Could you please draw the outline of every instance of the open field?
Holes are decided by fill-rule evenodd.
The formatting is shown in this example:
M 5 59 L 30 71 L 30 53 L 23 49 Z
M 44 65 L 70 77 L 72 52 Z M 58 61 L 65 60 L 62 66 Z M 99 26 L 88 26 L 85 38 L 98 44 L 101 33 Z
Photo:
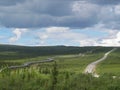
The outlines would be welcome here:
M 60 71 L 66 71 L 73 72 L 82 73 L 87 65 L 92 62 L 100 58 L 101 56 L 102 58 L 103 53 L 99 53 L 95 54 L 86 54 L 83 56 L 69 57 L 61 57 L 55 58 L 56 61 L 58 65 Z
M 101 75 L 98 79 L 89 74 L 87 75 L 82 73 L 88 64 L 97 60 L 101 58 L 107 52 L 113 48 L 111 47 L 68 47 L 60 46 L 53 48 L 55 47 L 45 47 L 46 48 L 45 50 L 44 47 L 29 47 L 28 48 L 26 52 L 26 47 L 11 46 L 7 49 L 2 47 L 2 48 L 0 52 L 0 67 L 1 69 L 7 66 L 20 65 L 26 62 L 44 60 L 48 58 L 53 58 L 55 62 L 35 64 L 29 67 L 17 69 L 5 69 L 4 71 L 0 72 L 0 90 L 120 90 L 120 77 L 119 79 L 120 73 L 119 75 L 120 68 L 119 57 L 120 49 L 117 49 L 115 52 L 111 53 L 107 59 L 101 63 L 99 65 L 97 68 L 97 72 Z M 118 75 L 118 77 L 114 78 L 112 76 L 114 75 Z M 46 51 L 47 49 L 50 50 L 51 51 Z M 44 54 L 40 54 L 43 52 L 44 50 Z M 54 55 L 55 51 L 57 53 Z M 107 69 L 112 68 L 109 70 Z M 106 63 L 110 62 L 109 63 L 109 64 Z M 35 50 L 33 49 L 36 48 Z M 104 66 L 104 71 L 103 69 Z
M 117 49 L 117 50 L 110 54 L 108 58 L 104 61 L 99 64 L 97 68 L 97 72 L 100 74 L 106 74 L 104 73 L 110 74 L 114 75 L 112 76 L 119 75 L 120 77 L 120 48 Z
M 96 47 L 67 47 L 63 46 L 49 47 L 31 47 L 15 46 L 1 46 L 0 49 L 1 47 L 0 55 L 1 59 L 0 57 L 0 65 L 1 65 L 0 67 L 5 66 L 20 65 L 26 62 L 42 60 L 49 58 L 54 57 L 55 60 L 58 64 L 59 70 L 64 71 L 62 70 L 67 71 L 82 73 L 86 66 L 90 63 L 102 57 L 106 51 L 110 50 L 112 48 Z M 55 55 L 50 53 L 52 52 L 56 52 L 56 54 Z M 44 55 L 42 54 L 42 57 L 40 53 L 44 53 Z M 37 55 L 36 57 L 34 56 L 35 54 Z M 52 51 L 55 50 L 57 51 Z M 39 49 L 39 53 L 38 51 Z M 48 51 L 49 49 L 50 51 Z M 33 53 L 33 57 L 32 55 Z M 19 53 L 16 53 L 17 52 Z M 28 52 L 30 53 L 27 53 Z

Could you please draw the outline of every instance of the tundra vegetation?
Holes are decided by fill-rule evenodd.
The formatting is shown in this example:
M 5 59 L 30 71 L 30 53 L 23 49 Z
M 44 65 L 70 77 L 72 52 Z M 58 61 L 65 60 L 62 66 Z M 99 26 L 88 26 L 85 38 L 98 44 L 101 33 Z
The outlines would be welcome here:
M 104 55 L 104 53 L 112 49 L 112 47 L 67 47 L 63 46 L 45 47 L 29 47 L 4 45 L 0 45 L 0 70 L 4 68 L 6 68 L 4 70 L 0 72 L 0 90 L 120 90 L 120 55 L 119 57 L 120 52 L 120 48 L 118 48 L 115 52 L 111 53 L 107 59 L 99 64 L 96 71 L 101 76 L 98 78 L 94 77 L 90 74 L 84 74 L 83 72 L 86 66 L 90 63 L 100 58 Z M 42 60 L 46 59 L 47 58 L 53 58 L 54 60 L 53 62 L 49 62 L 32 65 L 26 68 L 12 69 L 7 68 L 7 67 L 16 65 L 20 65 L 26 62 Z

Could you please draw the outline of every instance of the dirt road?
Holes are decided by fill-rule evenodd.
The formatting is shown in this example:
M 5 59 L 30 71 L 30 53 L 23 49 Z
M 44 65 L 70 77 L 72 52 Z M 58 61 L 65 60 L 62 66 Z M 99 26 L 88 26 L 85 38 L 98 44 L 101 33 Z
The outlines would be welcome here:
M 84 71 L 85 74 L 90 73 L 96 77 L 98 77 L 100 76 L 96 74 L 95 71 L 96 65 L 107 58 L 110 53 L 116 50 L 116 48 L 113 48 L 113 49 L 104 54 L 104 56 L 100 59 L 96 61 L 89 64 Z

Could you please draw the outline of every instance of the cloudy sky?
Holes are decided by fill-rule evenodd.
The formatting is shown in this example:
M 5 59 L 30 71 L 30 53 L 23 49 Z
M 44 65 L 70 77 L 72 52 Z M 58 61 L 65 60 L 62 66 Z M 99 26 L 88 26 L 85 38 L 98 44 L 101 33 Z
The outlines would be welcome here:
M 120 0 L 0 0 L 0 44 L 10 44 L 19 45 L 36 46 L 56 45 L 77 46 L 120 46 Z

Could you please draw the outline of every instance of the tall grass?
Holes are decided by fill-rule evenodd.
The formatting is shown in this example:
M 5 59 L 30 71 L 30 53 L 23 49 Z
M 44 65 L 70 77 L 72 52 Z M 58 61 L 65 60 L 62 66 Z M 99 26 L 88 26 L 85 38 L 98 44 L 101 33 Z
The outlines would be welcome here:
M 113 73 L 106 73 L 102 73 L 99 78 L 96 78 L 89 74 L 88 75 L 82 74 L 83 71 L 86 66 L 90 63 L 102 57 L 104 53 L 110 50 L 112 48 L 103 48 L 99 47 L 93 48 L 89 47 L 87 48 L 83 48 L 83 49 L 78 47 L 67 50 L 65 50 L 65 53 L 69 51 L 69 50 L 73 52 L 68 53 L 66 54 L 70 54 L 67 56 L 59 57 L 55 57 L 55 62 L 49 63 L 45 63 L 37 65 L 33 65 L 33 66 L 22 69 L 12 69 L 14 70 L 7 69 L 7 66 L 23 64 L 25 62 L 38 60 L 42 60 L 50 56 L 49 53 L 51 53 L 51 48 L 50 51 L 46 53 L 48 54 L 42 53 L 45 55 L 49 55 L 47 56 L 39 57 L 39 51 L 41 48 L 28 48 L 24 47 L 18 48 L 17 46 L 14 50 L 12 46 L 12 49 L 6 48 L 2 51 L 10 51 L 12 50 L 16 52 L 17 51 L 19 51 L 18 53 L 13 53 L 7 52 L 0 54 L 0 68 L 5 68 L 1 73 L 0 71 L 0 90 L 120 90 L 120 79 L 119 74 L 117 78 L 113 78 Z M 118 52 L 108 58 L 109 59 L 107 62 L 103 62 L 104 68 L 101 69 L 107 71 L 106 66 L 107 68 L 106 63 L 110 62 L 109 63 L 110 67 L 112 67 L 111 70 L 111 72 L 113 72 L 114 71 L 112 66 L 113 64 L 116 65 L 118 64 L 119 66 L 119 52 L 117 51 Z M 66 48 L 68 47 L 61 47 L 58 49 L 57 49 L 58 47 L 55 47 L 55 52 L 50 55 L 54 55 L 54 53 L 58 52 L 57 55 L 60 53 L 62 55 L 64 51 L 63 49 L 61 52 L 61 48 Z M 77 54 L 78 54 L 78 52 L 82 49 L 81 53 L 85 55 L 86 56 L 73 56 Z M 31 57 L 32 53 L 27 54 L 27 52 L 32 51 L 30 50 L 34 50 L 34 51 L 33 57 Z M 34 56 L 37 52 L 38 53 L 37 56 L 38 57 Z M 22 56 L 22 58 L 19 56 L 18 58 L 17 55 L 20 55 Z M 19 52 L 24 52 L 25 51 L 22 55 Z M 78 48 L 80 49 L 76 52 L 75 50 L 79 49 Z M 14 55 L 17 54 L 16 56 L 14 59 Z M 44 50 L 48 50 L 48 46 L 47 48 Z M 10 57 L 6 57 L 6 53 L 8 56 Z M 120 70 L 118 69 L 119 70 L 115 72 L 119 72 Z M 10 55 L 10 56 L 8 55 L 9 53 Z M 70 55 L 72 54 L 74 54 L 74 55 Z M 53 46 L 52 49 L 54 48 Z M 86 52 L 89 51 L 91 52 Z M 59 50 L 59 52 L 58 51 L 57 50 Z M 116 62 L 117 60 L 117 64 Z
M 44 64 L 39 65 L 39 66 L 22 69 L 11 70 L 7 69 L 0 73 L 0 90 L 120 90 L 120 79 L 119 77 L 115 78 L 115 79 L 110 76 L 112 75 L 106 74 L 105 74 L 101 76 L 98 78 L 93 77 L 93 76 L 88 74 L 88 75 L 83 74 L 79 73 L 64 71 L 59 71 L 58 64 L 55 62 L 50 65 L 49 64 L 44 66 Z

